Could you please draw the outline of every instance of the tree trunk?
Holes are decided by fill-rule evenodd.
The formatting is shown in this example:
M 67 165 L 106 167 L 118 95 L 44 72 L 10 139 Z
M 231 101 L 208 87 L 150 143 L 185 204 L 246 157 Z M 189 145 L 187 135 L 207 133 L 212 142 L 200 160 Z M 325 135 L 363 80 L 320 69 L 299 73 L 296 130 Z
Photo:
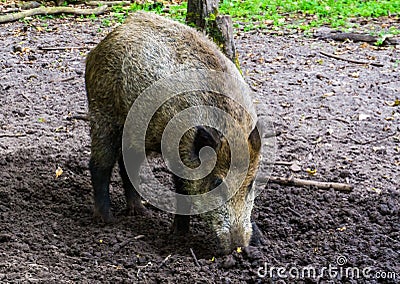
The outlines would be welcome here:
M 188 3 L 186 21 L 188 25 L 196 27 L 201 30 L 206 30 L 207 26 L 207 21 L 210 17 L 215 19 L 216 15 L 217 15 L 218 11 L 219 0 L 189 0 Z
M 228 58 L 233 61 L 239 70 L 240 70 L 237 51 L 236 50 L 233 38 L 232 18 L 227 15 L 218 15 L 218 10 L 219 0 L 189 0 L 188 3 L 186 22 L 189 26 L 192 26 L 208 34 L 221 49 Z

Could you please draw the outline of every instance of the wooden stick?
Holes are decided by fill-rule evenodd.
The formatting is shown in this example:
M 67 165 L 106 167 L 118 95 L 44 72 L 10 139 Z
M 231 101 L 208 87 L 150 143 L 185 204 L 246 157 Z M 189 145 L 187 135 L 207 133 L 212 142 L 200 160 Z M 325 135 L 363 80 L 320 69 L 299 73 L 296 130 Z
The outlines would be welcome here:
M 324 52 L 325 51 L 320 51 L 321 54 L 326 56 L 329 57 L 339 60 L 345 61 L 357 64 L 363 64 L 372 65 L 378 67 L 382 67 L 385 65 L 381 63 L 371 62 L 369 62 L 356 60 L 344 58 L 336 55 Z
M 86 1 L 85 4 L 89 6 L 97 6 L 106 5 L 110 6 L 119 5 L 124 6 L 128 6 L 132 3 L 129 1 Z
M 280 161 L 275 161 L 273 162 L 266 162 L 266 164 L 271 165 L 277 165 L 288 166 L 292 166 L 294 162 Z
M 159 266 L 161 268 L 164 264 L 165 266 L 165 264 L 169 259 L 171 256 L 171 254 L 169 254 L 161 263 Z
M 12 14 L 9 14 L 0 16 L 0 23 L 12 22 L 23 18 L 28 16 L 41 15 L 56 14 L 65 13 L 79 15 L 93 15 L 91 14 L 98 15 L 104 13 L 107 9 L 108 5 L 104 5 L 93 9 L 83 9 L 71 7 L 40 7 Z
M 16 137 L 23 137 L 27 135 L 26 133 L 3 133 L 5 134 L 0 134 L 0 138 L 4 138 L 7 137 L 11 138 Z
M 193 251 L 191 247 L 190 250 L 190 251 L 194 259 L 196 266 L 200 267 L 200 265 L 198 261 L 196 256 Z
M 262 177 L 256 180 L 262 183 L 270 182 L 279 184 L 283 185 L 294 186 L 314 186 L 320 189 L 328 189 L 332 188 L 336 190 L 343 191 L 350 191 L 353 189 L 353 185 L 349 184 L 341 183 L 327 182 L 323 182 L 311 180 L 307 180 L 291 177 L 287 178 L 277 177 Z
M 37 47 L 41 50 L 46 51 L 64 50 L 69 49 L 90 49 L 93 47 L 83 46 L 79 47 L 75 46 L 66 46 L 52 47 L 42 46 Z

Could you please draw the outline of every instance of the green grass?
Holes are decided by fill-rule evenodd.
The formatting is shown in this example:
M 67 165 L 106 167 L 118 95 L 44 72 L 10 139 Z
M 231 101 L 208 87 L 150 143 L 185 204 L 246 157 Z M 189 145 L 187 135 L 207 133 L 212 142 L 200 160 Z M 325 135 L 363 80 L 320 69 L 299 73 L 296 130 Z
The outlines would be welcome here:
M 275 26 L 285 26 L 289 25 L 293 28 L 299 28 L 305 30 L 315 27 L 326 25 L 333 27 L 345 27 L 349 25 L 348 19 L 354 17 L 374 17 L 387 16 L 389 12 L 392 14 L 399 13 L 400 9 L 400 0 L 377 0 L 373 1 L 369 0 L 310 0 L 312 1 L 300 0 L 296 1 L 292 0 L 223 0 L 220 5 L 220 13 L 231 15 L 235 21 L 250 22 L 266 22 L 271 23 L 272 20 Z
M 374 18 L 391 14 L 400 13 L 400 0 L 308 0 L 220 0 L 220 4 L 219 13 L 231 15 L 235 23 L 241 22 L 245 31 L 257 28 L 273 28 L 277 29 L 281 28 L 298 29 L 307 31 L 315 27 L 326 25 L 335 28 L 348 28 L 354 26 L 349 20 L 351 18 L 361 17 L 366 18 Z M 122 23 L 128 15 L 138 10 L 142 10 L 151 11 L 169 17 L 173 18 L 181 22 L 185 21 L 187 2 L 180 3 L 182 4 L 166 6 L 161 3 L 152 3 L 138 4 L 134 3 L 129 6 L 113 6 L 110 15 L 101 21 L 104 27 L 108 27 L 118 23 Z M 389 27 L 383 32 L 376 33 L 383 36 L 400 34 L 400 29 L 395 27 Z M 95 19 L 98 17 L 94 16 L 86 16 L 91 19 Z M 40 17 L 51 18 L 48 16 L 38 16 Z

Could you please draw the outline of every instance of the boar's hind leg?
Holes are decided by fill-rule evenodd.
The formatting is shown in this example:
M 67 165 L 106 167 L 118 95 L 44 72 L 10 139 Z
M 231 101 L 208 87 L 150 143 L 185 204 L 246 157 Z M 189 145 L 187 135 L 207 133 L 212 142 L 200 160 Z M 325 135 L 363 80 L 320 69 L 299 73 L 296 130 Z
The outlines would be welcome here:
M 173 225 L 172 230 L 175 235 L 184 235 L 188 233 L 189 232 L 190 222 L 190 215 L 182 215 L 176 214 L 174 217 Z M 187 211 L 187 209 L 190 209 L 190 200 L 189 200 L 183 196 L 178 196 L 176 201 L 177 203 L 177 210 L 178 212 L 182 210 Z M 176 176 L 174 176 L 174 181 L 176 189 L 176 193 L 182 194 L 183 195 L 187 195 L 187 192 L 184 187 L 184 184 L 180 178 Z
M 120 173 L 123 183 L 127 205 L 127 215 L 142 215 L 146 214 L 147 210 L 146 209 L 141 202 L 141 197 L 135 189 L 130 180 L 125 167 L 124 161 L 122 155 L 118 161 L 119 163 Z M 140 161 L 137 161 L 131 166 L 135 168 L 129 170 L 132 170 L 132 174 L 135 174 L 135 179 L 139 180 Z
M 89 166 L 94 193 L 94 201 L 95 205 L 94 210 L 94 216 L 101 219 L 107 223 L 112 221 L 113 219 L 110 209 L 110 203 L 109 188 L 111 173 L 119 154 L 120 144 L 120 136 L 118 131 L 111 133 L 106 133 L 110 135 L 104 135 L 99 128 L 92 127 L 92 135 L 91 156 Z

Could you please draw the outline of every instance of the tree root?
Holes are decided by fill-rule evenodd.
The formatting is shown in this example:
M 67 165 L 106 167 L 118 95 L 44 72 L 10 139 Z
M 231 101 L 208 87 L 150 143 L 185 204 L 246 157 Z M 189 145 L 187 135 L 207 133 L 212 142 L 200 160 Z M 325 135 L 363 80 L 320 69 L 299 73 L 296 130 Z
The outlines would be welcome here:
M 104 13 L 107 9 L 108 5 L 104 5 L 97 8 L 91 9 L 83 9 L 71 7 L 41 7 L 23 11 L 17 13 L 4 15 L 0 16 L 0 23 L 12 22 L 29 16 L 40 15 L 57 14 L 64 13 L 78 15 L 98 15 Z

